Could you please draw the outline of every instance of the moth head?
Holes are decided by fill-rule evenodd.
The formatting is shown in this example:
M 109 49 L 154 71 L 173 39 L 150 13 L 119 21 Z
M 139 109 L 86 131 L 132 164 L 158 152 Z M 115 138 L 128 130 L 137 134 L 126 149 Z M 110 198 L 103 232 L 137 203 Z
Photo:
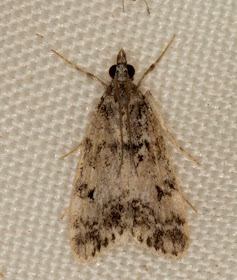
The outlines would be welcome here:
M 112 65 L 109 71 L 110 76 L 114 79 L 115 78 L 120 82 L 126 82 L 127 78 L 129 78 L 132 80 L 135 73 L 135 70 L 133 66 L 128 64 L 127 63 L 125 50 L 121 49 L 118 54 L 117 59 L 117 65 Z

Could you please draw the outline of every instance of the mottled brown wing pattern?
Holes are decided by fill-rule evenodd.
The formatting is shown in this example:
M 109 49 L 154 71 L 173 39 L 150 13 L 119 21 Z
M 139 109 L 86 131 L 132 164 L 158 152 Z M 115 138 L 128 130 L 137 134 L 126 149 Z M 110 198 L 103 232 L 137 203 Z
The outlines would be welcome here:
M 78 167 L 77 175 L 71 201 L 69 219 L 69 230 L 72 249 L 81 262 L 86 261 L 91 259 L 104 249 L 111 245 L 117 240 L 121 238 L 127 227 L 126 215 L 124 202 L 128 192 L 123 187 L 123 181 L 121 177 L 118 173 L 118 166 L 120 165 L 121 151 L 121 146 L 119 126 L 119 116 L 117 106 L 115 104 L 114 97 L 111 93 L 111 89 L 109 86 L 100 102 L 92 119 L 86 135 L 81 153 L 81 158 Z
M 123 143 L 124 155 L 122 167 L 119 173 L 119 168 L 121 161 L 121 137 L 118 105 L 115 101 L 114 87 L 109 87 L 101 99 L 96 112 L 93 116 L 85 138 L 70 207 L 70 236 L 72 249 L 82 262 L 90 259 L 117 241 L 127 239 L 129 235 L 134 236 L 137 241 L 157 252 L 169 256 L 181 256 L 187 247 L 189 238 L 188 233 L 187 220 L 184 208 L 182 196 L 179 189 L 167 155 L 160 125 L 155 117 L 151 107 L 144 95 L 137 91 L 135 85 L 131 84 L 131 98 L 129 104 L 129 110 L 132 146 L 129 142 L 129 132 L 127 114 L 124 106 L 122 111 L 123 129 Z M 131 161 L 131 153 L 135 161 Z
M 186 213 L 184 207 L 184 201 L 179 189 L 173 170 L 168 157 L 162 133 L 162 129 L 145 95 L 138 92 L 131 98 L 130 111 L 130 115 L 132 131 L 132 140 L 135 151 L 135 163 L 138 174 L 138 177 L 133 177 L 133 185 L 131 197 L 130 208 L 133 218 L 133 225 L 130 230 L 132 234 L 138 242 L 142 243 L 148 247 L 169 257 L 181 256 L 187 248 L 189 243 L 189 236 Z

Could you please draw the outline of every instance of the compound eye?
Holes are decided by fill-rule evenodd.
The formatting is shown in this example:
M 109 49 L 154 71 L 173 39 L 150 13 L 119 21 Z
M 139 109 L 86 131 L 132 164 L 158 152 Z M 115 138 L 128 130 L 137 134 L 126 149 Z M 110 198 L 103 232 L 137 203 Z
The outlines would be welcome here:
M 117 65 L 114 65 L 110 67 L 109 71 L 109 75 L 114 79 L 115 73 L 116 73 L 116 69 Z
M 135 73 L 135 70 L 133 66 L 128 64 L 127 66 L 129 78 L 130 77 L 132 80 Z

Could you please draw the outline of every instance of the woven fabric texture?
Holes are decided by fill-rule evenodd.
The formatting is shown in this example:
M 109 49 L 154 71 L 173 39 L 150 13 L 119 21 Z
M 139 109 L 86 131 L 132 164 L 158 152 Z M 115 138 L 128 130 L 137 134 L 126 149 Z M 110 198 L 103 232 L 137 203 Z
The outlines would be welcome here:
M 122 8 L 122 1 L 97 0 L 85 1 L 79 0 L 37 1 L 17 0 L 5 0 L 0 2 L 0 80 L 1 84 L 0 105 L 1 112 L 0 125 L 0 214 L 0 273 L 8 280 L 58 280 L 71 279 L 95 280 L 124 279 L 139 280 L 160 279 L 164 280 L 193 279 L 232 280 L 237 279 L 237 191 L 236 187 L 237 179 L 237 105 L 236 90 L 237 58 L 236 53 L 237 15 L 236 0 L 207 1 L 203 0 L 147 0 L 150 8 L 149 16 L 144 0 L 125 0 L 125 12 Z M 54 49 L 80 67 L 96 75 L 107 83 L 111 82 L 107 71 L 115 62 L 118 51 L 122 48 L 126 50 L 128 62 L 136 68 L 135 83 L 139 80 L 144 72 L 157 58 L 168 43 L 173 34 L 177 35 L 174 42 L 155 69 L 146 77 L 141 88 L 144 92 L 150 90 L 159 105 L 159 109 L 167 126 L 181 146 L 202 163 L 200 167 L 188 159 L 166 138 L 170 156 L 184 196 L 198 209 L 196 214 L 187 204 L 191 241 L 187 255 L 183 259 L 169 261 L 132 242 L 123 246 L 118 245 L 103 254 L 91 264 L 84 266 L 78 264 L 70 250 L 67 228 L 67 217 L 60 219 L 69 203 L 79 155 L 79 151 L 60 161 L 60 157 L 78 144 L 82 138 L 94 107 L 105 90 L 102 86 L 71 67 L 50 51 Z

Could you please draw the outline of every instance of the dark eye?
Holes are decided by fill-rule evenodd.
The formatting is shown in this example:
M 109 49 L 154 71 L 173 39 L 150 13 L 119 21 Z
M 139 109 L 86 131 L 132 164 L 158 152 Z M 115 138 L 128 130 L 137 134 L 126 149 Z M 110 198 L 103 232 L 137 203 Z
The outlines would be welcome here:
M 116 71 L 116 66 L 118 65 L 114 65 L 110 67 L 109 71 L 109 75 L 113 78 L 114 78 Z
M 130 77 L 132 80 L 135 73 L 135 70 L 133 66 L 128 64 L 127 66 L 129 78 Z

